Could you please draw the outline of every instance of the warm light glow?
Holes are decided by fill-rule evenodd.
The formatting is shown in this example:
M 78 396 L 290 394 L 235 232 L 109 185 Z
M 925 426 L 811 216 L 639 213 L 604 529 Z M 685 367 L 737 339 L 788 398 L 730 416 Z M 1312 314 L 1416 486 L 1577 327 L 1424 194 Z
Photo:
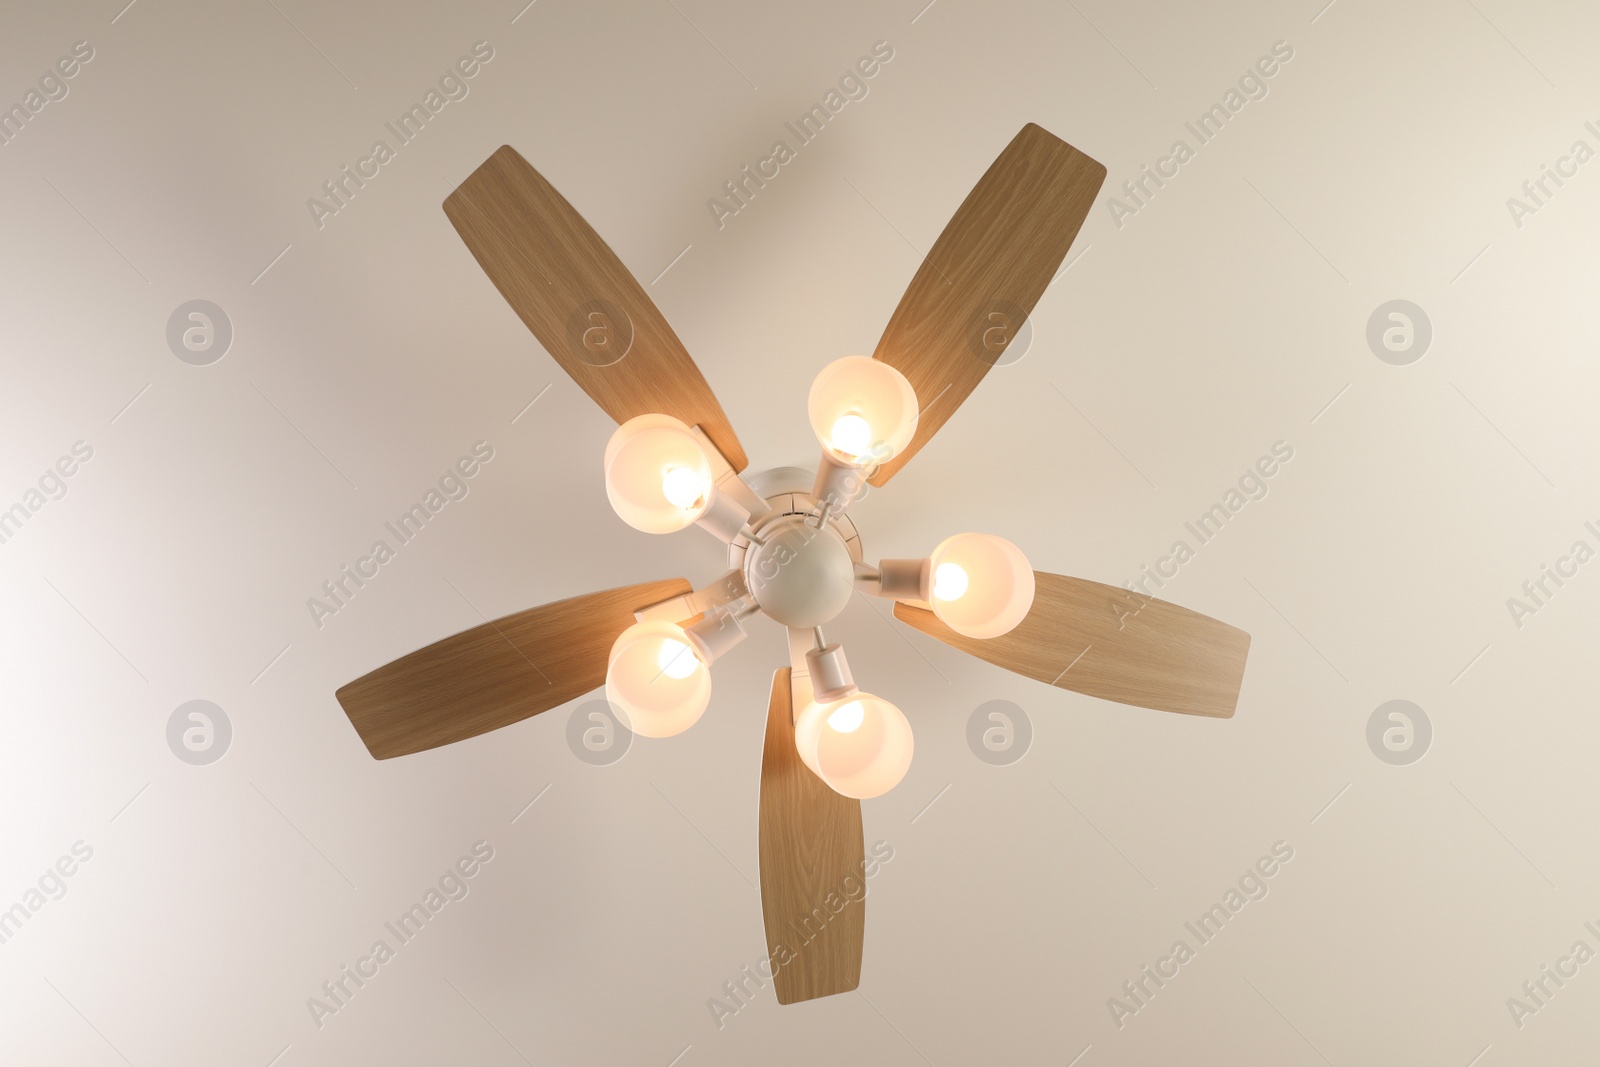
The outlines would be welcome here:
M 629 420 L 616 430 L 607 445 L 604 462 L 607 496 L 618 516 L 636 529 L 651 533 L 668 533 L 683 529 L 700 518 L 711 504 L 712 486 L 710 463 L 692 431 L 682 421 L 663 414 L 645 414 Z
M 698 721 L 709 703 L 711 684 L 709 668 L 683 629 L 672 623 L 656 620 L 633 624 L 621 633 L 611 650 L 606 677 L 606 698 L 630 731 L 645 737 L 668 737 L 682 732 Z
M 957 564 L 947 562 L 939 565 L 934 573 L 933 595 L 937 601 L 952 601 L 960 599 L 967 591 L 969 586 L 969 579 L 965 570 Z
M 803 762 L 831 788 L 848 798 L 867 799 L 881 795 L 899 783 L 909 768 L 915 747 L 909 722 L 897 707 L 877 696 L 860 692 L 829 704 L 808 703 L 796 720 L 796 748 Z
M 870 453 L 872 442 L 872 428 L 865 418 L 855 412 L 840 416 L 834 423 L 830 437 L 831 446 L 838 452 L 855 457 L 864 456 Z
M 862 725 L 865 713 L 861 701 L 857 700 L 852 700 L 835 709 L 827 718 L 827 724 L 831 729 L 844 734 L 853 733 Z
M 936 616 L 954 631 L 969 638 L 990 639 L 1006 634 L 1022 622 L 1032 606 L 1036 583 L 1029 561 L 1015 545 L 994 535 L 967 533 L 947 538 L 932 552 L 933 584 L 931 605 Z
M 808 415 L 813 431 L 822 445 L 836 460 L 851 466 L 863 466 L 867 461 L 882 462 L 904 449 L 916 432 L 919 408 L 915 391 L 903 374 L 885 362 L 867 356 L 848 356 L 826 365 L 813 382 L 808 398 Z
M 705 480 L 697 471 L 684 467 L 671 467 L 665 471 L 662 480 L 662 494 L 674 506 L 686 509 L 691 509 L 698 505 L 705 494 Z
M 679 680 L 687 678 L 699 668 L 700 664 L 691 647 L 685 643 L 670 639 L 661 640 L 657 660 L 659 668 L 668 678 Z

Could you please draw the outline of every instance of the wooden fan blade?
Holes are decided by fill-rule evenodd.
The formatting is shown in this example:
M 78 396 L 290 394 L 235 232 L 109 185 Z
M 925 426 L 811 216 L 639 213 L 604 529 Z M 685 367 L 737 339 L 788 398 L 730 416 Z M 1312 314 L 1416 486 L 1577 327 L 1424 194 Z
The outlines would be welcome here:
M 476 259 L 509 304 L 564 370 L 619 424 L 644 413 L 666 413 L 701 428 L 737 472 L 747 467 L 745 453 L 707 382 L 655 304 L 617 256 L 560 193 L 510 146 L 501 146 L 444 201 L 444 211 Z
M 597 592 L 522 611 L 459 633 L 402 657 L 341 687 L 335 695 L 374 758 L 383 759 L 410 754 L 470 738 L 546 711 L 604 685 L 609 653 L 619 633 L 635 621 L 632 612 L 692 591 L 684 579 L 671 579 Z
M 837 794 L 806 767 L 796 752 L 790 668 L 782 668 L 774 675 L 762 765 L 759 819 L 760 880 L 764 922 L 778 1003 L 787 1004 L 854 990 L 859 984 L 864 938 L 865 853 L 860 801 Z
M 1087 695 L 1156 710 L 1217 717 L 1232 717 L 1236 706 L 1250 641 L 1248 633 L 1186 608 L 1109 585 L 1037 571 L 1035 599 L 1027 618 L 1008 634 L 989 640 L 968 638 L 955 633 L 930 611 L 898 603 L 894 609 L 896 617 L 949 645 L 1016 673 Z
M 882 487 L 945 423 L 1002 355 L 1055 275 L 1091 207 L 1107 172 L 1104 166 L 1031 122 L 1016 136 L 977 183 L 933 245 L 894 312 L 874 354 L 902 372 L 913 386 L 921 407 L 916 433 L 905 448 L 882 463 L 868 481 Z

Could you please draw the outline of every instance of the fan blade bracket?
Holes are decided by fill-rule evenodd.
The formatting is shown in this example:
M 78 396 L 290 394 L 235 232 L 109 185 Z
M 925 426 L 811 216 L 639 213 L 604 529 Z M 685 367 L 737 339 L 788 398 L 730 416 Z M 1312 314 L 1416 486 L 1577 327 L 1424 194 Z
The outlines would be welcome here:
M 633 614 L 636 622 L 655 621 L 662 621 L 679 624 L 690 620 L 700 613 L 692 607 L 692 593 L 678 596 L 635 610 Z
M 807 654 L 817 647 L 816 630 L 790 627 L 787 631 L 787 641 L 791 663 L 790 676 L 792 703 L 791 709 L 793 718 L 815 698 Z
M 743 570 L 735 567 L 706 587 L 638 609 L 633 613 L 636 621 L 661 620 L 677 624 L 690 620 L 728 604 L 739 602 L 750 595 Z
M 701 426 L 695 425 L 690 428 L 698 440 L 712 467 L 712 478 L 716 491 L 734 499 L 749 515 L 749 523 L 754 524 L 773 510 L 770 503 L 756 492 L 733 466 Z

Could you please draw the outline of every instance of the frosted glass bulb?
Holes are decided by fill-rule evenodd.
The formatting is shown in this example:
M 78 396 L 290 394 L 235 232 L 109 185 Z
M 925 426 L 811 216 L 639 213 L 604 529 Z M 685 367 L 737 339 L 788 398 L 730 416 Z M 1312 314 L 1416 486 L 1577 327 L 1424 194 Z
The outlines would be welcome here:
M 634 733 L 647 737 L 667 737 L 683 732 L 699 720 L 709 702 L 711 683 L 709 667 L 681 627 L 665 621 L 655 620 L 636 623 L 620 633 L 609 655 L 605 690 L 607 699 L 627 727 Z
M 668 533 L 681 530 L 697 521 L 712 503 L 711 465 L 693 432 L 682 421 L 660 413 L 637 416 L 618 427 L 607 444 L 604 467 L 608 499 L 619 516 L 636 529 L 650 533 Z
M 827 725 L 832 729 L 842 734 L 853 733 L 862 725 L 865 715 L 861 700 L 851 700 L 833 711 L 827 718 Z
M 705 480 L 699 472 L 685 467 L 671 467 L 664 472 L 662 480 L 662 492 L 667 501 L 679 508 L 691 509 L 697 506 L 705 494 Z
M 795 729 L 796 750 L 805 765 L 831 788 L 844 796 L 860 799 L 876 798 L 895 786 L 904 777 L 912 760 L 914 745 L 911 728 L 903 713 L 890 702 L 868 693 L 859 692 L 838 702 L 822 704 L 810 702 L 797 717 Z
M 965 570 L 957 564 L 947 562 L 938 566 L 934 576 L 933 594 L 936 599 L 942 601 L 952 601 L 960 599 L 967 591 L 969 586 L 969 579 Z
M 658 666 L 667 677 L 676 680 L 688 678 L 701 665 L 690 646 L 682 642 L 668 638 L 661 641 L 657 657 Z
M 840 416 L 834 423 L 830 437 L 834 449 L 849 456 L 860 457 L 870 453 L 872 442 L 872 429 L 866 419 L 854 412 Z
M 826 450 L 840 462 L 854 467 L 869 462 L 880 463 L 901 452 L 914 437 L 920 412 L 915 390 L 902 373 L 887 363 L 867 356 L 847 356 L 824 367 L 812 384 L 807 401 L 808 417 L 815 435 Z
M 934 578 L 930 604 L 936 616 L 957 633 L 970 638 L 991 639 L 1007 633 L 1019 625 L 1030 612 L 1035 593 L 1035 577 L 1028 560 L 1014 544 L 993 535 L 966 533 L 949 537 L 935 548 L 930 558 Z

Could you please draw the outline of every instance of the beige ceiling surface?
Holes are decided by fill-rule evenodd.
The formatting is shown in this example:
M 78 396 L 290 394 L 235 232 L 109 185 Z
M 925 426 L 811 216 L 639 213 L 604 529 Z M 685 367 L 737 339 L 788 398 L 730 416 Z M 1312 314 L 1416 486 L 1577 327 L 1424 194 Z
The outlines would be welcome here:
M 361 5 L 112 1 L 0 12 L 0 108 L 0 297 L 0 1059 L 25 1064 L 1042 1064 L 1579 1064 L 1593 1056 L 1600 1002 L 1595 612 L 1600 592 L 1594 234 L 1600 221 L 1600 15 L 1578 3 L 1266 4 L 904 3 L 756 6 L 711 0 Z M 657 539 L 630 530 L 607 508 L 599 461 L 611 425 L 524 330 L 446 222 L 441 200 L 500 144 L 513 144 L 571 200 L 647 287 L 701 365 L 758 469 L 814 462 L 804 390 L 829 359 L 870 350 L 923 253 L 994 155 L 1030 120 L 1105 163 L 1110 176 L 1068 262 L 1035 311 L 1027 350 L 994 371 L 929 448 L 855 514 L 869 557 L 909 557 L 964 529 L 1007 536 L 1041 569 L 1145 588 L 1254 635 L 1237 716 L 1202 720 L 1116 706 L 1012 677 L 896 625 L 882 603 L 855 602 L 835 627 L 861 682 L 908 711 L 918 748 L 906 781 L 864 808 L 867 842 L 892 856 L 870 881 L 861 989 L 790 1007 L 740 974 L 762 955 L 755 803 L 766 698 L 784 635 L 765 621 L 717 667 L 711 708 L 690 732 L 584 761 L 585 700 L 448 749 L 376 763 L 332 697 L 357 674 L 489 616 L 629 581 L 717 576 L 721 546 L 697 530 Z M 408 542 L 386 530 L 474 448 L 489 456 Z M 794 156 L 741 206 L 723 188 L 781 142 Z M 382 539 L 394 555 L 340 603 L 323 592 Z M 839 88 L 843 105 L 807 144 L 787 126 Z M 1014 747 L 969 744 L 999 708 Z M 1220 503 L 1228 522 L 1203 541 L 1189 525 Z M 406 138 L 391 130 L 417 103 L 428 120 Z M 394 925 L 420 903 L 429 921 L 410 934 Z M 839 85 L 877 47 L 876 74 Z

